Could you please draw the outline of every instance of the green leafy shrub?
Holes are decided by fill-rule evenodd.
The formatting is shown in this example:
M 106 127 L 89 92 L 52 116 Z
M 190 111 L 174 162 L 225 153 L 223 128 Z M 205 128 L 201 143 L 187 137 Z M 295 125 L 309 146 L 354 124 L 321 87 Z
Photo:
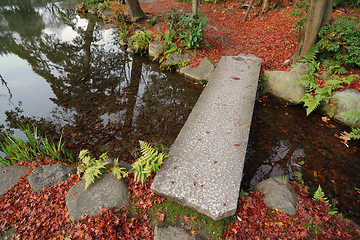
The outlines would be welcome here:
M 151 37 L 152 31 L 148 30 L 148 31 L 137 30 L 133 36 L 130 39 L 133 50 L 134 48 L 135 53 L 142 55 L 148 51 L 149 45 L 151 41 Z
M 185 13 L 181 10 L 173 10 L 164 15 L 168 22 L 168 27 L 169 25 L 171 35 L 175 38 L 180 41 L 181 45 L 187 49 L 196 49 L 200 48 L 200 43 L 205 40 L 204 31 L 204 27 L 207 27 L 206 22 L 207 18 L 202 15 L 202 13 L 192 14 L 194 13 Z
M 20 139 L 13 135 L 8 133 L 2 134 L 5 142 L 0 142 L 0 150 L 8 156 L 4 158 L 0 157 L 0 166 L 6 166 L 11 165 L 23 161 L 35 161 L 41 158 L 54 158 L 58 160 L 63 160 L 71 162 L 73 158 L 71 154 L 64 147 L 65 142 L 62 142 L 62 135 L 59 141 L 60 142 L 56 143 L 51 139 L 46 138 L 48 137 L 42 137 L 38 136 L 37 130 L 36 126 L 31 129 L 28 124 L 26 127 L 22 124 L 19 125 L 21 131 L 25 134 L 27 141 Z
M 321 28 L 319 32 L 319 37 L 321 38 L 317 45 L 318 45 L 319 49 L 325 51 L 329 58 L 335 59 L 336 61 L 350 64 L 360 66 L 360 19 L 358 18 L 341 16 L 336 19 L 332 24 L 328 24 Z
M 337 7 L 346 7 L 350 6 L 356 8 L 360 8 L 360 0 L 334 0 L 334 6 Z

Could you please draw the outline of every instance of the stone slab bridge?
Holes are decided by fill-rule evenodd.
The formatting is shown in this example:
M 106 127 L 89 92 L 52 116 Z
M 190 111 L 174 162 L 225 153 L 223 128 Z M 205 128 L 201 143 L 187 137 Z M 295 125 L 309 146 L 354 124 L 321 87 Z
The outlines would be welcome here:
M 169 157 L 155 177 L 151 189 L 157 194 L 165 197 L 187 207 L 191 208 L 216 220 L 224 218 L 235 214 L 237 207 L 244 162 L 250 129 L 260 70 L 262 60 L 252 55 L 241 55 L 235 56 L 223 56 L 211 76 L 207 85 L 200 96 L 196 104 L 170 150 Z

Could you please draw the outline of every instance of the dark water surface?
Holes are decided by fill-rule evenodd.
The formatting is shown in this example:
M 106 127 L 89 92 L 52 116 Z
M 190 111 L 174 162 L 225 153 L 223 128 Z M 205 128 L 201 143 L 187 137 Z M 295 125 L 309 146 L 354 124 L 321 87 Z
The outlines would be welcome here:
M 202 90 L 202 86 L 197 85 L 171 72 L 160 72 L 158 65 L 145 59 L 130 55 L 123 51 L 118 44 L 114 30 L 105 28 L 94 19 L 86 19 L 78 16 L 71 1 L 21 0 L 0 0 L 0 128 L 2 132 L 9 130 L 22 137 L 16 125 L 20 121 L 36 125 L 41 133 L 57 139 L 62 131 L 68 147 L 77 152 L 81 149 L 87 149 L 98 155 L 108 150 L 110 157 L 117 157 L 121 160 L 131 162 L 132 158 L 128 151 L 138 147 L 138 140 L 161 143 L 170 146 L 175 139 Z M 339 209 L 360 224 L 360 196 L 354 187 L 360 188 L 360 165 L 359 142 L 350 142 L 348 148 L 335 136 L 347 129 L 335 123 L 323 123 L 320 115 L 314 114 L 306 118 L 304 109 L 296 107 L 284 107 L 267 101 L 256 103 L 245 166 L 242 187 L 246 189 L 262 180 L 272 176 L 287 176 L 291 179 L 294 172 L 301 171 L 312 194 L 320 184 L 328 197 L 337 199 Z M 302 160 L 305 164 L 299 165 Z
M 347 147 L 338 137 L 342 131 L 349 131 L 349 129 L 332 121 L 326 123 L 322 121 L 321 115 L 314 113 L 307 117 L 302 107 L 285 107 L 266 100 L 265 102 L 256 102 L 250 134 L 248 148 L 244 170 L 244 175 L 242 187 L 246 189 L 253 186 L 262 180 L 274 176 L 285 176 L 289 179 L 294 179 L 294 173 L 300 171 L 307 186 L 309 186 L 309 193 L 313 194 L 320 185 L 328 198 L 338 200 L 337 208 L 348 217 L 360 224 L 360 193 L 353 187 L 360 188 L 360 141 L 350 141 Z M 305 164 L 300 165 L 301 161 Z
M 126 161 L 132 161 L 129 151 L 137 148 L 139 139 L 168 145 L 172 143 L 180 130 L 203 88 L 171 72 L 160 72 L 158 65 L 145 59 L 129 55 L 119 47 L 114 30 L 105 28 L 94 19 L 81 18 L 76 14 L 74 4 L 70 1 L 57 2 L 20 0 L 15 2 L 0 0 L 0 11 L 0 57 L 0 71 L 2 82 L 0 95 L 1 107 L 0 124 L 4 130 L 15 130 L 19 121 L 36 125 L 41 133 L 57 138 L 62 130 L 69 149 L 77 150 L 85 148 L 96 154 L 108 151 L 110 156 Z

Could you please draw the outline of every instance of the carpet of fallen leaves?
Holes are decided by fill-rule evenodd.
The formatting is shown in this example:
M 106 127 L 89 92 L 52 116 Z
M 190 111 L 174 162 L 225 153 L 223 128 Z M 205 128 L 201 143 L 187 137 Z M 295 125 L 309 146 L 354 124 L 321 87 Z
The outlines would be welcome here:
M 104 209 L 95 217 L 84 217 L 82 221 L 71 221 L 66 206 L 66 196 L 70 188 L 80 180 L 77 175 L 73 175 L 66 181 L 56 186 L 44 188 L 38 193 L 34 192 L 29 185 L 27 177 L 35 167 L 53 162 L 42 161 L 35 163 L 23 163 L 31 167 L 28 171 L 13 188 L 0 197 L 0 234 L 11 228 L 15 229 L 12 239 L 63 239 L 67 237 L 73 239 L 153 239 L 154 232 L 149 215 L 150 208 L 155 204 L 159 204 L 166 199 L 156 196 L 150 189 L 153 178 L 144 184 L 134 182 L 132 174 L 126 179 L 130 192 L 131 201 L 130 205 L 135 209 L 135 214 L 130 215 L 126 207 L 118 209 Z M 230 225 L 223 235 L 223 239 L 347 239 L 360 238 L 360 230 L 355 224 L 336 215 L 328 214 L 329 204 L 323 201 L 314 201 L 309 198 L 306 188 L 292 182 L 299 199 L 301 206 L 297 207 L 298 215 L 289 216 L 279 210 L 267 208 L 262 199 L 262 194 L 258 191 L 251 192 L 245 196 L 240 197 L 235 223 Z M 184 217 L 181 225 L 190 230 L 193 219 Z M 163 221 L 166 215 L 162 213 L 157 213 L 158 221 Z M 190 231 L 193 235 L 197 231 Z

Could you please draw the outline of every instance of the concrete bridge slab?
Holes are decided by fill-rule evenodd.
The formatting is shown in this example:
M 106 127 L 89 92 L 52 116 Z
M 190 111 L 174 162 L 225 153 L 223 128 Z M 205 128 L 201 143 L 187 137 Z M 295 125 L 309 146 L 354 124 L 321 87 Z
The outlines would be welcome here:
M 151 187 L 156 194 L 166 197 L 185 206 L 196 210 L 216 220 L 235 214 L 237 206 L 247 145 L 260 70 L 261 60 L 255 56 L 242 54 L 237 56 L 225 56 L 221 58 L 208 83 L 171 148 L 170 153 L 161 170 L 157 174 Z

